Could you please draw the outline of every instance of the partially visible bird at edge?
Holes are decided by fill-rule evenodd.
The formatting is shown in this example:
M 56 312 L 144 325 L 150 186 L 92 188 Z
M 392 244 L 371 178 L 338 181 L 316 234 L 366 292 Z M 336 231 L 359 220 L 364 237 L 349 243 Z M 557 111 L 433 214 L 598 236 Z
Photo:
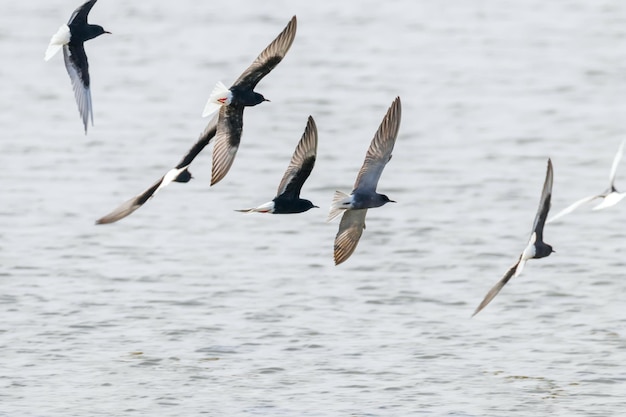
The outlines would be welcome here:
M 92 25 L 87 22 L 88 15 L 97 0 L 89 0 L 76 9 L 72 14 L 67 24 L 63 24 L 52 37 L 44 57 L 46 61 L 50 60 L 59 50 L 63 50 L 65 65 L 71 81 L 79 112 L 83 122 L 85 133 L 87 135 L 88 121 L 93 125 L 93 110 L 90 83 L 89 66 L 83 43 L 108 32 L 98 25 Z

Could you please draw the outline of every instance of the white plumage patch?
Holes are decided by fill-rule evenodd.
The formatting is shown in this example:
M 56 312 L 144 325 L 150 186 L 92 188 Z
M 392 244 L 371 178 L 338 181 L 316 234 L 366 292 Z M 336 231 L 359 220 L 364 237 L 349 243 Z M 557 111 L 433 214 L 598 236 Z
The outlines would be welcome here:
M 536 249 L 535 245 L 537 237 L 535 232 L 533 232 L 529 240 L 528 244 L 522 253 L 520 261 L 520 265 L 518 267 L 516 271 L 516 276 L 520 274 L 523 268 L 524 264 L 528 259 L 532 259 L 536 254 Z
M 345 210 L 350 208 L 352 203 L 352 196 L 349 195 L 340 191 L 335 191 L 328 216 L 327 221 L 328 222 L 335 218 Z
M 626 198 L 626 193 L 612 192 L 611 192 L 604 198 L 602 202 L 593 208 L 592 210 L 599 210 L 610 207 L 616 204 L 621 201 L 625 196 Z
M 51 38 L 50 42 L 45 54 L 44 60 L 47 61 L 51 59 L 63 46 L 68 44 L 70 40 L 71 36 L 69 27 L 64 23 L 58 30 Z
M 521 258 L 517 266 L 515 271 L 514 276 L 515 277 L 519 276 L 522 272 L 527 261 L 528 260 Z
M 256 213 L 254 212 L 263 213 L 273 213 L 275 205 L 273 201 L 272 201 L 265 203 L 255 208 L 237 210 L 235 211 L 243 212 L 247 214 Z
M 180 173 L 186 169 L 186 167 L 182 167 L 184 168 L 177 169 L 175 168 L 168 171 L 163 178 L 161 183 L 158 188 L 154 191 L 153 196 L 161 189 L 167 186 L 168 185 L 177 178 Z
M 220 81 L 216 85 L 213 90 L 206 104 L 201 117 L 206 117 L 212 114 L 218 110 L 221 106 L 230 104 L 232 100 L 232 94 L 228 88 Z

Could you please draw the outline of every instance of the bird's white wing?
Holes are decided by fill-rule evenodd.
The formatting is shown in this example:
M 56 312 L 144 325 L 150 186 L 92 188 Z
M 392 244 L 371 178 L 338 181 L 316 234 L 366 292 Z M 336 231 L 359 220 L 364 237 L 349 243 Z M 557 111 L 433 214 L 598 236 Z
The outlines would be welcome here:
M 605 197 L 604 197 L 603 201 L 592 209 L 594 211 L 604 209 L 615 205 L 621 201 L 625 196 L 626 198 L 626 193 L 612 192 Z
M 575 202 L 569 206 L 559 212 L 546 221 L 546 223 L 551 223 L 564 216 L 572 212 L 581 206 L 595 199 L 603 197 L 600 195 L 595 195 L 593 196 L 589 196 L 579 200 Z
M 610 183 L 610 186 L 613 187 L 617 170 L 618 167 L 623 155 L 624 149 L 625 143 L 626 145 L 626 140 L 624 140 L 620 145 L 620 146 L 614 158 L 611 170 L 609 179 Z

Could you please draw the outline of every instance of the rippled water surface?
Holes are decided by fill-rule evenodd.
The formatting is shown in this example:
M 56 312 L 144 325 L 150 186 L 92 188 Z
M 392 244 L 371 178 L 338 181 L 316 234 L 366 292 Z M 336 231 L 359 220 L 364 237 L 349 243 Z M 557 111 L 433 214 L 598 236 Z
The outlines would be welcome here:
M 5 416 L 479 416 L 619 416 L 626 407 L 626 279 L 626 204 L 596 213 L 584 208 L 545 228 L 545 238 L 558 252 L 548 258 L 532 261 L 483 312 L 471 320 L 473 309 L 523 250 L 535 214 L 548 156 L 555 165 L 553 211 L 605 188 L 613 155 L 626 134 L 626 4 L 610 1 L 329 1 L 132 2 L 103 0 L 96 4 L 89 18 L 114 33 L 86 43 L 91 69 L 95 126 L 84 136 L 62 57 L 42 61 L 50 37 L 78 5 L 77 1 L 7 1 L 2 8 L 0 85 L 0 314 L 0 415 Z M 110 226 L 94 226 L 94 221 L 159 178 L 181 158 L 207 124 L 199 115 L 216 80 L 231 83 L 296 14 L 299 33 L 285 60 L 257 86 L 271 102 L 246 110 L 242 146 L 227 178 L 210 188 L 210 147 L 191 166 L 195 179 L 187 184 L 173 184 L 130 217 Z M 334 189 L 350 191 L 372 136 L 395 95 L 402 96 L 403 119 L 394 154 L 379 183 L 379 190 L 398 202 L 368 212 L 367 228 L 354 256 L 337 268 L 332 263 L 332 246 L 338 223 L 324 222 Z M 271 200 L 310 113 L 319 127 L 318 162 L 301 194 L 323 208 L 292 216 L 242 215 L 233 211 Z M 626 166 L 618 172 L 617 186 L 626 189 Z

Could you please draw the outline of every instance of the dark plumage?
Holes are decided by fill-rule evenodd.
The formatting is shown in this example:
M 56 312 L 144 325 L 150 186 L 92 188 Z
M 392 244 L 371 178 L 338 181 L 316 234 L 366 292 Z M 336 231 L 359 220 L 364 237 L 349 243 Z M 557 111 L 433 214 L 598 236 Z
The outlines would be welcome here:
M 294 16 L 285 28 L 263 51 L 255 60 L 239 77 L 228 90 L 219 82 L 209 99 L 203 115 L 206 116 L 219 108 L 218 124 L 215 143 L 213 150 L 213 160 L 211 185 L 217 184 L 227 174 L 234 160 L 240 143 L 243 124 L 243 112 L 245 107 L 254 106 L 264 101 L 269 101 L 254 90 L 259 81 L 271 71 L 285 56 L 292 44 L 296 34 L 297 24 L 296 16 Z
M 210 142 L 216 133 L 217 117 L 214 117 L 207 126 L 196 142 L 179 163 L 145 191 L 123 203 L 111 212 L 96 221 L 96 224 L 107 224 L 116 222 L 128 216 L 138 209 L 161 189 L 173 182 L 188 182 L 193 178 L 188 169 L 189 166 L 195 158 Z
M 92 25 L 87 22 L 88 14 L 97 0 L 91 0 L 86 2 L 74 11 L 66 25 L 62 25 L 57 33 L 53 35 L 45 56 L 45 60 L 49 60 L 53 56 L 62 48 L 66 68 L 71 80 L 78 108 L 84 124 L 85 134 L 87 133 L 88 122 L 90 118 L 93 126 L 93 113 L 90 87 L 89 64 L 84 48 L 84 42 L 108 32 L 98 25 Z
M 549 256 L 554 251 L 551 245 L 547 244 L 543 241 L 543 232 L 549 210 L 550 210 L 553 180 L 553 167 L 550 159 L 548 159 L 548 165 L 539 205 L 534 221 L 530 239 L 526 247 L 516 262 L 505 274 L 501 279 L 487 294 L 474 312 L 473 316 L 480 312 L 483 308 L 487 306 L 503 287 L 510 279 L 519 275 L 522 271 L 526 263 L 530 259 L 535 259 Z
M 290 163 L 279 185 L 276 197 L 272 201 L 255 208 L 240 210 L 237 211 L 249 213 L 256 212 L 279 214 L 301 213 L 315 207 L 311 201 L 300 198 L 301 189 L 304 183 L 309 176 L 315 164 L 318 140 L 317 128 L 313 118 L 309 116 L 305 130 L 295 150 Z
M 335 265 L 338 265 L 348 259 L 356 248 L 365 227 L 365 217 L 368 209 L 378 207 L 390 202 L 395 202 L 384 195 L 376 192 L 377 185 L 384 168 L 391 158 L 401 120 L 401 102 L 399 96 L 393 101 L 369 146 L 364 162 L 359 172 L 351 196 L 336 190 L 328 218 L 328 222 L 343 212 L 338 232 L 335 239 L 334 252 Z

